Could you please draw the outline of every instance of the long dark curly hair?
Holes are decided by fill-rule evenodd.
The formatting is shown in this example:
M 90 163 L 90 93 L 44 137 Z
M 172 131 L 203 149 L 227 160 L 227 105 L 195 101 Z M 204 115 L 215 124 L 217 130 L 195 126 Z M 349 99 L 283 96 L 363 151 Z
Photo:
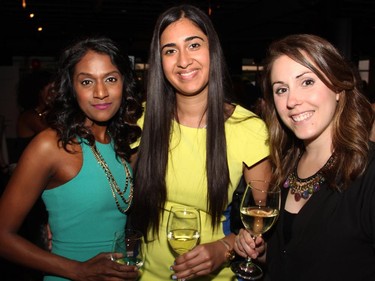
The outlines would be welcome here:
M 52 108 L 47 116 L 47 121 L 50 127 L 56 131 L 59 137 L 59 141 L 65 150 L 69 151 L 68 145 L 79 143 L 78 139 L 85 139 L 90 145 L 94 145 L 95 139 L 92 133 L 84 124 L 86 116 L 79 106 L 76 99 L 76 93 L 73 84 L 73 75 L 75 67 L 86 53 L 90 51 L 108 55 L 111 59 L 112 63 L 118 68 L 123 77 L 124 83 L 121 106 L 113 118 L 108 122 L 107 127 L 108 132 L 113 140 L 115 149 L 117 155 L 129 161 L 131 153 L 130 144 L 137 140 L 141 134 L 141 130 L 136 123 L 138 119 L 142 114 L 142 108 L 132 67 L 129 58 L 121 52 L 120 47 L 112 40 L 106 37 L 100 36 L 94 36 L 81 39 L 64 50 L 60 58 L 56 79 L 54 85 L 56 96 L 52 104 Z

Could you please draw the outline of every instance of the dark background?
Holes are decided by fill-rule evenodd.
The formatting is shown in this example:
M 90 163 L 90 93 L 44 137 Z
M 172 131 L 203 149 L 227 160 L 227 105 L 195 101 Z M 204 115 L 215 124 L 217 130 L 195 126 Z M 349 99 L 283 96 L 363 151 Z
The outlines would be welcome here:
M 211 11 L 211 17 L 219 34 L 228 61 L 233 70 L 237 71 L 242 58 L 252 58 L 257 62 L 263 59 L 267 45 L 273 40 L 292 33 L 312 33 L 323 36 L 339 47 L 346 56 L 354 61 L 375 56 L 375 0 L 231 0 L 177 1 L 161 0 L 157 1 L 147 0 L 25 0 L 26 8 L 22 7 L 22 0 L 0 0 L 1 45 L 0 66 L 11 62 L 12 56 L 57 56 L 64 46 L 78 36 L 91 33 L 103 33 L 120 42 L 139 61 L 143 62 L 147 60 L 148 49 L 154 24 L 159 13 L 173 4 L 184 2 L 194 4 L 206 11 Z M 32 20 L 28 16 L 31 11 L 36 14 Z M 43 32 L 37 32 L 37 26 L 43 26 Z

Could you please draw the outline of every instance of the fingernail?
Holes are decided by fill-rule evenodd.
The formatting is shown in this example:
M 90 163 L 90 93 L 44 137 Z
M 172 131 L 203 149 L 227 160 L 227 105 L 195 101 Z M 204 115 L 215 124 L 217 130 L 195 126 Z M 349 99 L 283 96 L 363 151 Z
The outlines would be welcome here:
M 170 271 L 173 271 L 173 266 L 170 266 L 169 270 L 170 268 Z
M 174 275 L 172 275 L 172 279 L 175 280 L 177 280 L 177 277 Z

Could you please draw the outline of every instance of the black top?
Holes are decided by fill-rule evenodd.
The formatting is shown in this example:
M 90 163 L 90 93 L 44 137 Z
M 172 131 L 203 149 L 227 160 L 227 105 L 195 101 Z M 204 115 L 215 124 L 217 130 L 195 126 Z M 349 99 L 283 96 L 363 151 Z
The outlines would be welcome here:
M 332 191 L 323 183 L 320 191 L 313 194 L 309 200 L 292 221 L 286 219 L 285 210 L 280 213 L 280 217 L 268 242 L 267 257 L 268 271 L 272 281 L 325 281 L 331 281 L 335 280 L 346 281 L 375 280 L 375 159 L 372 151 L 368 168 L 364 176 L 352 183 L 345 192 Z M 282 188 L 282 209 L 284 208 L 288 189 Z M 285 234 L 290 234 L 289 242 L 285 243 Z M 285 224 L 291 226 L 291 231 L 285 230 Z

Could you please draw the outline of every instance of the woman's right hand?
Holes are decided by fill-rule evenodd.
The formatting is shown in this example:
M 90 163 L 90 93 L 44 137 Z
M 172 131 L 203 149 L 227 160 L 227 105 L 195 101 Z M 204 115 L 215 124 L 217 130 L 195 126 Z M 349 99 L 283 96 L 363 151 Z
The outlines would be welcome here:
M 137 266 L 130 266 L 118 263 L 112 260 L 113 259 L 121 258 L 123 255 L 119 253 L 102 253 L 85 262 L 79 263 L 76 271 L 78 276 L 73 280 L 82 281 L 104 281 L 108 280 L 115 281 L 135 281 L 139 276 L 139 272 Z
M 263 256 L 263 255 L 265 251 L 265 243 L 264 239 L 260 236 L 255 239 L 255 242 L 248 231 L 244 229 L 240 229 L 239 233 L 238 234 L 235 239 L 234 248 L 235 252 L 239 255 L 245 258 L 248 257 L 255 259 L 259 257 L 257 256 Z

